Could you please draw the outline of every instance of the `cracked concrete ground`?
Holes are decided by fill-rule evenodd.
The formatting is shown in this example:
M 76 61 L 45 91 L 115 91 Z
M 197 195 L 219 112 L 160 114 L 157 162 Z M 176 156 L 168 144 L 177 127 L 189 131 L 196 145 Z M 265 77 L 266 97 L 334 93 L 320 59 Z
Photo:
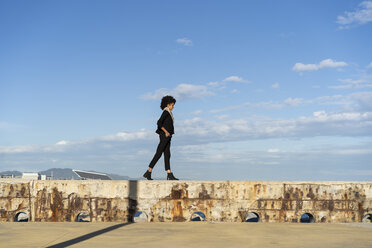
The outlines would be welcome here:
M 214 247 L 262 247 L 325 247 L 329 248 L 336 247 L 372 247 L 372 223 L 332 224 L 310 224 L 288 223 L 219 223 L 201 222 L 171 223 L 67 223 L 48 223 L 44 222 L 28 223 L 16 223 L 2 222 L 0 226 L 0 247 L 107 247 L 113 248 L 118 247 L 159 247 L 163 248 L 174 247 Z

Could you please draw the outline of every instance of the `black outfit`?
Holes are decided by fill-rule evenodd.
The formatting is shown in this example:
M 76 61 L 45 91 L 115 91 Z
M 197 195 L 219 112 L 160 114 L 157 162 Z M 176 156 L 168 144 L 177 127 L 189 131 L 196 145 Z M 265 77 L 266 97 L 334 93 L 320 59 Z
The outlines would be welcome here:
M 152 160 L 149 165 L 150 168 L 153 168 L 162 155 L 163 152 L 164 154 L 165 170 L 170 170 L 170 159 L 171 155 L 170 153 L 170 149 L 172 134 L 174 134 L 174 131 L 173 120 L 170 114 L 167 110 L 164 110 L 162 114 L 157 123 L 157 128 L 156 133 L 160 134 L 159 135 L 160 141 L 158 145 L 157 150 Z M 165 132 L 160 127 L 164 127 L 171 135 L 167 137 L 166 138 Z
M 156 133 L 160 134 L 165 132 L 160 128 L 163 127 L 171 134 L 171 135 L 175 133 L 174 132 L 173 120 L 170 114 L 167 110 L 164 110 L 162 114 L 157 123 L 157 127 Z

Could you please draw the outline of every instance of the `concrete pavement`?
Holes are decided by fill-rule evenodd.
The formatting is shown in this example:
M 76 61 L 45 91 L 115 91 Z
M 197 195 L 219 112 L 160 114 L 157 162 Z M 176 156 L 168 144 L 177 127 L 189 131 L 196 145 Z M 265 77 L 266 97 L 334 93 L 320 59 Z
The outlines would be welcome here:
M 171 223 L 65 223 L 49 223 L 45 222 L 27 223 L 16 223 L 2 222 L 0 226 L 0 247 L 108 247 L 112 248 L 119 247 L 159 247 L 163 248 L 174 247 L 214 247 L 262 247 L 325 247 L 329 248 L 336 247 L 372 247 L 372 223 L 340 224 L 323 224 L 277 223 L 221 223 L 199 222 Z

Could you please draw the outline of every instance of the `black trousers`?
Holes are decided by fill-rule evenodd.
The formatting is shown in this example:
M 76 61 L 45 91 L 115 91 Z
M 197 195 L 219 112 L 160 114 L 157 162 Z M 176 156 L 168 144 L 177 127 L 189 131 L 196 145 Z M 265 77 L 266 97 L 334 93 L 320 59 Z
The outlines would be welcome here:
M 157 150 L 154 156 L 149 165 L 150 168 L 154 168 L 155 165 L 162 155 L 162 153 L 164 153 L 165 171 L 170 170 L 170 159 L 171 155 L 170 150 L 171 140 L 171 136 L 166 137 L 164 133 L 160 133 L 159 136 L 160 141 L 158 145 Z

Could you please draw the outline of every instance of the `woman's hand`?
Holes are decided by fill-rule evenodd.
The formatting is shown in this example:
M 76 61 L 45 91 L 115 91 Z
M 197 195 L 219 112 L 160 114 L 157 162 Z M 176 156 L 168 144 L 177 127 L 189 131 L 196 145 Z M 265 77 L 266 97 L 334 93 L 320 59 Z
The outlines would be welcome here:
M 163 127 L 160 128 L 164 131 L 166 137 L 169 137 L 170 135 L 170 133 Z

